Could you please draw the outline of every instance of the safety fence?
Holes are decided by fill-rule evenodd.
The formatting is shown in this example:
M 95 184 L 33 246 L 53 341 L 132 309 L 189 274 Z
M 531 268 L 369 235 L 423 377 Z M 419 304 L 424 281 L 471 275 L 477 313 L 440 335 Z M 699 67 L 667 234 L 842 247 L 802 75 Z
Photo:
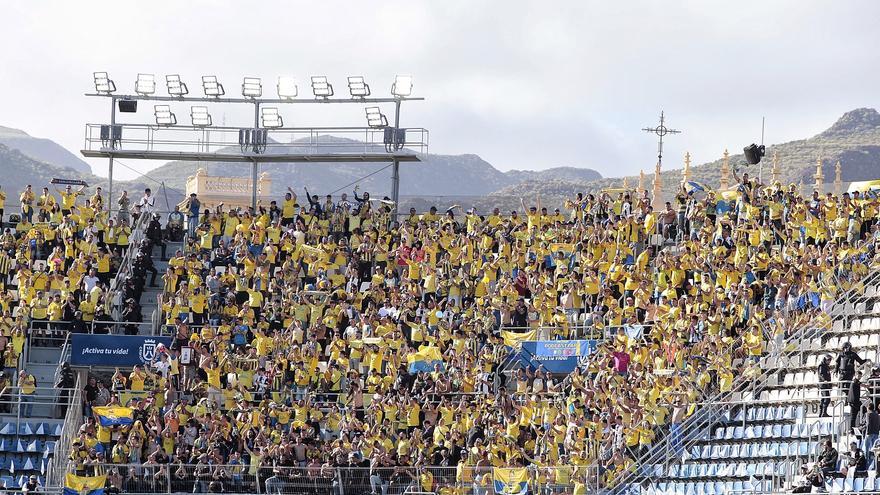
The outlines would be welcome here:
M 416 494 L 420 493 L 492 495 L 498 493 L 521 493 L 520 488 L 527 487 L 532 494 L 572 494 L 579 485 L 593 492 L 601 487 L 602 472 L 583 466 L 561 466 L 500 468 L 469 466 L 390 466 L 368 467 L 369 461 L 357 461 L 360 457 L 352 454 L 349 465 L 333 465 L 329 463 L 292 466 L 200 463 L 196 464 L 110 464 L 70 465 L 70 472 L 80 476 L 107 475 L 106 489 L 115 493 L 144 494 L 169 493 L 299 494 L 353 495 L 370 494 Z

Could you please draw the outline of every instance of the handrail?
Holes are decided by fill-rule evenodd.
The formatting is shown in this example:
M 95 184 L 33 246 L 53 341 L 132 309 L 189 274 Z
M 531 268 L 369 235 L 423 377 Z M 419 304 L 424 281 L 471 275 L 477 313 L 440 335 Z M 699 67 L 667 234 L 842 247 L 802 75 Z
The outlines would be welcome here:
M 668 434 L 657 444 L 653 445 L 650 451 L 636 460 L 636 466 L 652 466 L 658 464 L 664 465 L 675 461 L 674 456 L 669 454 L 677 450 L 685 451 L 703 436 L 704 430 L 709 429 L 733 409 L 738 404 L 731 404 L 729 400 L 733 393 L 746 391 L 759 392 L 766 388 L 769 376 L 776 370 L 765 370 L 758 377 L 737 376 L 729 391 L 720 393 L 711 400 L 712 404 L 706 408 L 701 408 L 683 422 L 677 435 Z M 860 288 L 880 278 L 880 269 L 875 268 L 873 272 L 852 286 L 837 299 L 831 311 L 827 315 L 830 320 L 842 315 L 846 317 L 847 305 Z M 784 340 L 781 348 L 786 349 L 790 344 L 804 342 L 806 338 L 812 338 L 818 330 L 814 325 L 815 318 L 811 318 Z M 631 472 L 624 472 L 613 479 L 610 484 L 615 493 L 620 493 L 642 475 L 637 469 Z M 792 350 L 783 352 L 787 356 L 803 352 L 798 345 Z M 673 442 L 680 442 L 680 447 L 673 448 Z
M 76 384 L 67 409 L 64 420 L 64 424 L 61 437 L 56 441 L 54 453 L 54 458 L 50 460 L 50 464 L 47 470 L 47 486 L 62 486 L 67 466 L 66 462 L 62 461 L 67 459 L 72 441 L 83 421 L 82 377 L 83 373 L 79 372 L 77 375 Z

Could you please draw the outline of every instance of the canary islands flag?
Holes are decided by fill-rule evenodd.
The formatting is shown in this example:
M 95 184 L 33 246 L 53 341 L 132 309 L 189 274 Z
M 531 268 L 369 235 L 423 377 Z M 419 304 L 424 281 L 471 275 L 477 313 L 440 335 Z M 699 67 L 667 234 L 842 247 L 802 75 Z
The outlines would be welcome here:
M 528 472 L 526 468 L 501 468 L 495 467 L 493 471 L 494 486 L 496 494 L 511 495 L 526 495 L 528 492 Z
M 685 189 L 687 193 L 703 192 L 707 192 L 711 189 L 699 182 L 695 181 L 689 181 L 685 183 Z
M 63 491 L 63 495 L 103 495 L 106 481 L 106 475 L 89 477 L 90 476 L 78 476 L 69 472 L 65 477 L 65 481 Z
M 101 426 L 105 427 L 129 425 L 133 424 L 133 409 L 129 407 L 115 406 L 101 406 L 92 408 Z
M 407 356 L 408 366 L 409 373 L 414 374 L 420 372 L 430 372 L 434 370 L 435 364 L 440 364 L 443 368 L 443 357 L 438 347 L 432 346 L 421 346 L 418 351 Z

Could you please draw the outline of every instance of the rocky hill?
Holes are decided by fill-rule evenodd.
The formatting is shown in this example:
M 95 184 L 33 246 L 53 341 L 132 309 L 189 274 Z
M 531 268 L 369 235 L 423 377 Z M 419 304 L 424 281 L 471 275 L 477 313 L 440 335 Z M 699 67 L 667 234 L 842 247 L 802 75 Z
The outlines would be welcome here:
M 56 167 L 71 168 L 81 173 L 91 173 L 91 168 L 87 163 L 60 145 L 49 139 L 32 137 L 22 130 L 0 126 L 0 144 L 12 149 L 18 150 L 23 154 L 37 161 L 47 163 Z
M 777 153 L 781 167 L 780 181 L 786 184 L 803 182 L 809 188 L 813 183 L 817 159 L 821 158 L 825 181 L 831 183 L 834 179 L 836 162 L 841 162 L 841 176 L 843 183 L 880 178 L 880 113 L 870 108 L 860 108 L 845 113 L 828 129 L 810 138 L 768 146 L 763 162 L 764 182 L 769 181 L 773 152 Z M 529 180 L 497 190 L 491 195 L 498 199 L 494 202 L 510 206 L 518 204 L 518 197 L 534 198 L 538 193 L 546 205 L 560 204 L 565 197 L 571 197 L 578 192 L 595 192 L 605 188 L 621 187 L 623 180 L 622 176 L 591 181 L 577 180 L 556 180 L 548 182 Z M 719 159 L 700 165 L 691 165 L 691 178 L 712 187 L 717 187 L 720 180 L 723 150 L 719 150 Z M 683 158 L 676 159 L 669 157 L 662 172 L 665 194 L 670 195 L 677 188 L 682 176 Z M 739 149 L 731 148 L 730 164 L 754 175 L 758 175 L 758 166 L 748 165 Z M 654 167 L 645 167 L 645 186 L 650 190 L 653 183 Z M 625 178 L 630 188 L 638 185 L 638 176 L 630 176 Z

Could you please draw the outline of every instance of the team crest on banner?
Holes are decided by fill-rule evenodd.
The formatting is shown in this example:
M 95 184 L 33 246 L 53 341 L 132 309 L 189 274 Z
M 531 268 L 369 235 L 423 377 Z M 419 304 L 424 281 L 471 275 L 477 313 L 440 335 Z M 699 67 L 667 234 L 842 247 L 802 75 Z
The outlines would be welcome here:
M 155 339 L 146 339 L 141 346 L 139 355 L 141 359 L 144 363 L 148 363 L 152 362 L 155 357 L 158 344 Z

